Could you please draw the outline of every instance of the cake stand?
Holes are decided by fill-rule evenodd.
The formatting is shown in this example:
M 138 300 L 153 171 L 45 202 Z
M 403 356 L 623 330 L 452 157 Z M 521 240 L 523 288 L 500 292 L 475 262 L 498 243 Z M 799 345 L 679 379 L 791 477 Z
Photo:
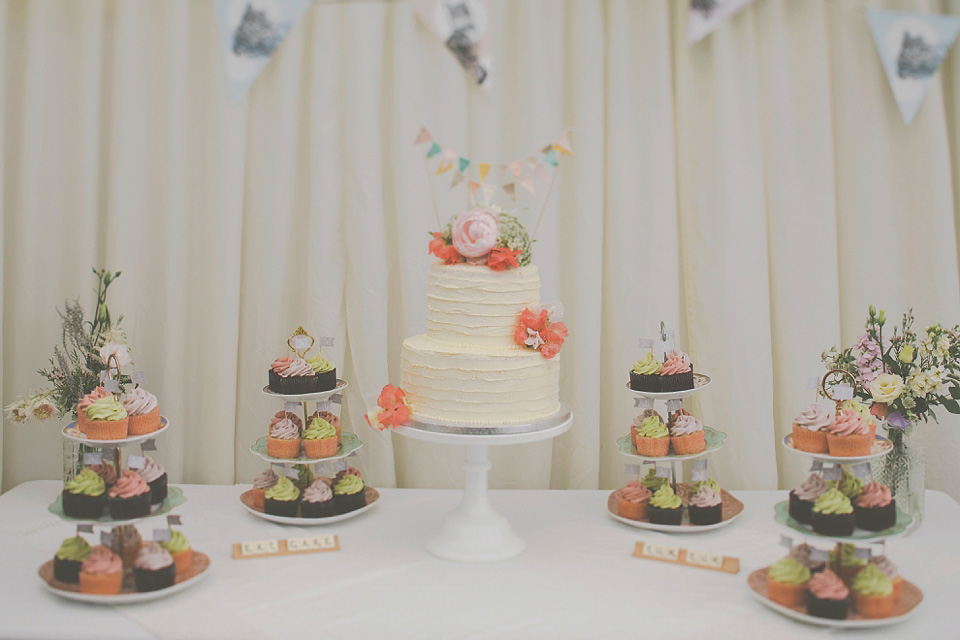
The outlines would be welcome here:
M 565 405 L 561 404 L 561 410 L 554 415 L 539 421 L 525 424 L 504 424 L 486 427 L 472 427 L 462 424 L 438 422 L 413 417 L 395 430 L 398 434 L 418 440 L 442 444 L 460 445 L 465 447 L 465 459 L 463 466 L 465 472 L 464 487 L 460 505 L 446 517 L 438 532 L 428 540 L 426 547 L 429 552 L 443 559 L 467 562 L 486 562 L 507 559 L 520 554 L 525 548 L 525 541 L 516 534 L 508 520 L 492 508 L 488 496 L 488 474 L 492 465 L 489 459 L 489 447 L 527 443 L 551 439 L 564 433 L 572 426 L 573 412 Z

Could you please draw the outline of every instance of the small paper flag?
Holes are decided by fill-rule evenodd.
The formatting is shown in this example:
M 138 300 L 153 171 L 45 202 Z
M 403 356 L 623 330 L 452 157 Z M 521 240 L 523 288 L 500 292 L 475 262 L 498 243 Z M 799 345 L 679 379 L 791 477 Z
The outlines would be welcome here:
M 443 173 L 452 168 L 452 163 L 448 163 L 444 161 L 440 163 L 435 175 L 439 175 Z
M 477 182 L 473 180 L 468 180 L 468 187 L 470 195 L 474 195 L 481 185 Z
M 791 537 L 786 535 L 781 534 L 780 541 L 780 546 L 784 547 L 788 549 L 792 548 L 793 544 L 793 541 Z
M 519 177 L 523 171 L 523 160 L 516 160 L 508 163 L 508 167 L 515 177 Z
M 542 180 L 548 184 L 551 182 L 551 178 L 544 165 L 542 164 L 536 164 L 532 170 L 532 174 L 536 177 Z
M 168 515 L 166 519 L 167 519 L 168 527 L 175 524 L 178 525 L 182 525 L 181 519 L 180 515 Z
M 434 142 L 430 148 L 426 156 L 428 159 L 439 153 L 441 153 L 441 148 Z
M 535 190 L 532 179 L 528 176 L 525 176 L 519 180 L 520 185 L 527 189 L 531 194 L 535 194 Z
M 706 482 L 708 478 L 707 472 L 704 470 L 694 470 L 692 473 L 692 482 Z
M 553 144 L 549 144 L 542 148 L 541 153 L 545 154 L 549 152 L 553 147 Z
M 515 183 L 509 183 L 502 186 L 503 191 L 512 199 L 515 199 Z
M 496 190 L 496 186 L 491 184 L 492 185 L 483 184 L 482 186 L 484 205 L 489 205 L 491 202 L 494 194 Z
M 465 179 L 464 175 L 460 171 L 456 171 L 451 181 L 450 186 L 451 189 L 461 182 Z
M 558 165 L 558 160 L 555 152 L 552 149 L 546 153 L 543 160 L 545 163 L 555 167 Z
M 457 159 L 458 155 L 457 153 L 449 150 L 443 152 L 443 162 L 452 164 L 455 159 Z
M 76 524 L 76 531 L 78 535 L 81 533 L 93 533 L 93 525 L 88 523 L 86 524 Z
M 505 165 L 497 165 L 498 176 L 497 179 L 498 184 L 502 184 L 507 168 Z
M 130 373 L 131 381 L 135 384 L 140 385 L 144 384 L 146 380 L 144 371 L 134 371 Z
M 487 175 L 491 167 L 490 163 L 479 163 L 477 166 L 479 177 L 481 182 L 484 182 Z
M 460 157 L 458 162 L 459 164 L 459 172 L 463 172 L 470 163 L 470 162 L 467 158 Z
M 152 451 L 157 451 L 156 441 L 153 437 L 149 439 L 145 440 L 140 443 L 141 452 Z
M 552 146 L 553 149 L 567 155 L 572 155 L 572 149 L 566 132 L 562 132 L 554 142 Z
M 413 144 L 416 145 L 432 141 L 432 137 L 428 130 L 424 127 L 421 127 L 420 131 L 415 140 Z

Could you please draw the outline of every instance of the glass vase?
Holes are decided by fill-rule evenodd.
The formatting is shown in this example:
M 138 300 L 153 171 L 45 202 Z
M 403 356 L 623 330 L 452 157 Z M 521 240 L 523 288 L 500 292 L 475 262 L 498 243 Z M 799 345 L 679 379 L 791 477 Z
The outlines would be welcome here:
M 925 487 L 925 450 L 915 424 L 911 424 L 905 428 L 901 429 L 886 425 L 887 437 L 891 440 L 893 447 L 890 453 L 875 463 L 874 479 L 891 489 L 897 508 L 911 517 L 912 521 L 907 531 L 913 531 L 921 524 L 924 515 L 925 501 L 924 493 Z

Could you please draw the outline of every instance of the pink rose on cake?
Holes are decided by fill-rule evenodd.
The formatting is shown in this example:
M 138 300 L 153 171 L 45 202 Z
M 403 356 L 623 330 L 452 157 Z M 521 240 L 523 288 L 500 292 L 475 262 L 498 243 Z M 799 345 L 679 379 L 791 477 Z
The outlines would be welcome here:
M 499 219 L 491 209 L 476 209 L 474 210 L 466 211 L 457 216 L 452 225 L 452 244 L 459 254 L 468 258 L 478 258 L 489 254 L 499 240 Z

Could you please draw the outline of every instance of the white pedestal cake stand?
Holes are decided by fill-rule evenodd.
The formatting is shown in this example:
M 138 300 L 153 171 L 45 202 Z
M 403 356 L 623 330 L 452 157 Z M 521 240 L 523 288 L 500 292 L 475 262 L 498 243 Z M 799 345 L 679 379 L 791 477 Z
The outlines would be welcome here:
M 463 464 L 465 475 L 463 496 L 460 505 L 446 517 L 438 532 L 428 540 L 426 547 L 429 552 L 443 559 L 468 562 L 486 562 L 507 559 L 520 554 L 526 547 L 524 540 L 515 533 L 508 520 L 491 507 L 488 497 L 488 473 L 492 465 L 489 459 L 489 446 L 522 444 L 554 438 L 566 432 L 572 424 L 573 414 L 565 404 L 559 412 L 541 421 L 525 424 L 508 424 L 480 427 L 429 421 L 414 418 L 395 430 L 398 434 L 422 441 L 465 446 L 465 460 Z

